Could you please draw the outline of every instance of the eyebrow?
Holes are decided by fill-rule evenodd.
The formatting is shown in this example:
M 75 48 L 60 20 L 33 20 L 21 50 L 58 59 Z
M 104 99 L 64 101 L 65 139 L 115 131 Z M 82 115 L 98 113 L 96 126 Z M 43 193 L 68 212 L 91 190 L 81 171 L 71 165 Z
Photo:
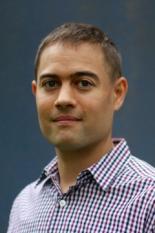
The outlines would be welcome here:
M 96 80 L 99 80 L 98 75 L 93 72 L 89 71 L 78 71 L 70 75 L 70 77 L 75 78 L 79 78 L 83 76 L 87 76 L 92 78 Z M 48 77 L 51 78 L 55 79 L 60 78 L 60 76 L 54 73 L 46 73 L 44 74 L 43 74 L 39 76 L 39 80 L 41 80 Z
M 56 74 L 48 73 L 46 73 L 41 75 L 37 78 L 40 80 L 41 80 L 45 78 L 49 78 L 47 77 L 52 78 L 54 79 L 55 77 L 55 79 L 60 77 Z
M 79 78 L 77 77 L 87 76 L 92 78 L 96 80 L 98 80 L 99 79 L 97 74 L 93 73 L 95 72 L 87 71 L 78 71 L 76 72 L 70 76 L 72 77 L 76 77 Z

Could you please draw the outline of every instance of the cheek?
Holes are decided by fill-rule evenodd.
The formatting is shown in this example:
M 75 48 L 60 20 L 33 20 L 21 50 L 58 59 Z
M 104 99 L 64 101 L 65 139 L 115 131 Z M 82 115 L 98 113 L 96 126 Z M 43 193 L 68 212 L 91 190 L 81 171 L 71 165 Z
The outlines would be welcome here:
M 103 97 L 102 95 L 102 98 L 98 98 L 90 100 L 87 106 L 87 108 L 91 113 L 89 114 L 92 114 L 96 120 L 99 119 L 99 120 L 102 119 L 104 120 L 107 116 L 107 118 L 112 116 L 113 114 L 113 102 L 111 97 L 109 96 L 105 96 Z
M 38 114 L 41 119 L 41 117 L 45 117 L 49 116 L 50 113 L 52 109 L 52 104 L 50 99 L 48 98 L 38 97 L 36 102 Z

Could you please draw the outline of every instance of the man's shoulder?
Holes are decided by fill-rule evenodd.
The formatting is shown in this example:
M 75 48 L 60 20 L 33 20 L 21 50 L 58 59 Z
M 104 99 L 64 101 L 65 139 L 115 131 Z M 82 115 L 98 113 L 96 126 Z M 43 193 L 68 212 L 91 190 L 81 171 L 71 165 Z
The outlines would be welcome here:
M 126 196 L 126 201 L 128 200 L 132 204 L 137 202 L 137 206 L 139 202 L 141 205 L 144 201 L 147 206 L 147 208 L 153 208 L 154 210 L 155 196 L 155 168 L 146 162 L 134 156 L 130 156 L 129 159 L 123 168 L 119 173 L 113 183 L 111 187 L 111 190 L 119 195 Z
M 155 168 L 148 163 L 134 156 L 130 155 L 129 159 L 122 169 L 118 174 L 112 186 L 116 188 L 132 190 L 136 190 L 136 192 L 153 192 L 155 195 Z
M 145 161 L 134 156 L 131 156 L 130 159 L 128 166 L 128 170 L 129 169 L 132 175 L 132 173 L 139 178 L 151 180 L 154 182 L 155 182 L 155 168 L 151 165 Z
M 31 206 L 35 199 L 35 187 L 37 183 L 38 180 L 35 181 L 25 186 L 16 197 L 13 202 L 13 204 L 11 210 L 9 220 L 9 225 L 11 230 L 12 225 L 18 225 L 18 222 L 20 218 L 20 216 L 26 217 L 27 215 L 27 213 L 31 213 Z M 7 232 L 11 232 L 13 231 L 9 231 Z
M 19 206 L 20 203 L 22 203 L 22 204 L 27 202 L 27 200 L 32 200 L 34 195 L 35 195 L 36 190 L 37 192 L 36 188 L 38 180 L 38 179 L 34 181 L 25 186 L 19 193 L 16 197 L 14 201 L 13 206 Z
M 54 158 L 45 166 L 39 178 L 25 186 L 19 193 L 16 197 L 14 201 L 13 205 L 20 205 L 20 203 L 25 203 L 25 206 L 28 203 L 33 203 L 38 197 L 44 185 L 50 178 L 50 174 L 51 172 L 55 172 L 56 168 L 56 158 Z
M 123 182 L 121 183 L 125 185 L 122 185 L 128 189 L 133 190 L 137 193 L 142 193 L 149 196 L 151 195 L 154 200 L 155 194 L 155 168 L 148 163 L 144 161 L 143 160 L 131 155 L 128 163 L 126 166 L 122 175 L 123 179 L 122 178 Z

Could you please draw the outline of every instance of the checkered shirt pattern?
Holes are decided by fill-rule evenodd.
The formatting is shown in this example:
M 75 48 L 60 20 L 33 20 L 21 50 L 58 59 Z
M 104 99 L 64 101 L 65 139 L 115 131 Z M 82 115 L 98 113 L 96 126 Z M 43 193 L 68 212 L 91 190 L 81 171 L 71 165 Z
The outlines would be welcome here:
M 101 160 L 84 171 L 78 176 L 76 186 L 70 187 L 69 191 L 63 194 L 60 189 L 59 182 L 59 178 L 56 158 L 46 167 L 41 177 L 36 181 L 29 185 L 19 194 L 15 200 L 11 212 L 8 233 L 155 233 L 155 169 L 145 162 L 131 155 L 127 144 L 125 140 L 121 139 L 112 151 L 103 156 Z

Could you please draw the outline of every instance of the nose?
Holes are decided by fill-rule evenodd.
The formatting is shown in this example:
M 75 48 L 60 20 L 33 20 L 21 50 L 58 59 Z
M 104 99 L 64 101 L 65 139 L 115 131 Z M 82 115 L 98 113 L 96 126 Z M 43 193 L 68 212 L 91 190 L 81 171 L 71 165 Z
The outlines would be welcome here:
M 59 90 L 57 97 L 55 101 L 55 106 L 58 108 L 63 110 L 64 108 L 64 110 L 72 108 L 74 108 L 76 104 L 74 93 L 73 87 L 72 87 L 68 85 L 62 85 L 60 89 Z

